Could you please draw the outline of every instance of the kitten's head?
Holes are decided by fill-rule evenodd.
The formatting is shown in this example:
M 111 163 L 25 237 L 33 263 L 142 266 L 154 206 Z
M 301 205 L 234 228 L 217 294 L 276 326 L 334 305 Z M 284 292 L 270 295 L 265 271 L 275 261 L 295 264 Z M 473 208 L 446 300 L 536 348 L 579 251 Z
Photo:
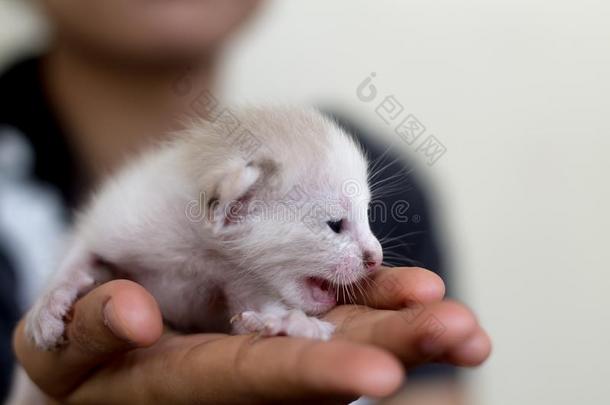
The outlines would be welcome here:
M 338 298 L 347 298 L 355 290 L 351 286 L 379 268 L 382 261 L 382 248 L 370 229 L 368 219 L 369 187 L 367 181 L 367 163 L 358 145 L 339 127 L 313 110 L 287 109 L 260 109 L 243 112 L 237 116 L 252 138 L 250 143 L 256 149 L 246 150 L 234 145 L 229 149 L 233 157 L 222 164 L 222 169 L 206 203 L 209 214 L 205 223 L 218 240 L 219 253 L 230 260 L 246 280 L 255 280 L 272 295 L 291 306 L 300 308 L 311 314 L 322 313 L 333 307 Z

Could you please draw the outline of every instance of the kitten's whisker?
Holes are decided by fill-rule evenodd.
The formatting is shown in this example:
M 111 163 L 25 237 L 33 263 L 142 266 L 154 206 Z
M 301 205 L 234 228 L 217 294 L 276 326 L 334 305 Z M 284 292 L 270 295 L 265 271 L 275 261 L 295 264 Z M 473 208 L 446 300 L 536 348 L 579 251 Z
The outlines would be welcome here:
M 413 171 L 413 169 L 410 169 L 404 173 L 400 172 L 394 174 L 388 177 L 383 178 L 378 180 L 374 183 L 369 185 L 370 190 L 374 190 L 378 187 L 382 185 L 391 181 L 396 181 L 395 185 L 401 183 L 401 180 L 405 180 L 405 177 L 409 176 Z
M 360 281 L 357 285 L 357 287 L 362 298 L 363 303 L 366 307 L 368 304 L 368 293 L 366 288 L 362 285 L 361 286 Z M 367 277 L 362 278 L 363 282 L 366 282 Z
M 400 235 L 392 236 L 394 237 L 389 237 L 389 236 L 382 240 L 379 240 L 383 247 L 384 242 L 385 243 L 392 242 L 399 239 L 418 235 L 423 234 L 426 232 L 424 231 L 410 231 L 412 232 L 407 232 Z
M 391 146 L 388 146 L 383 153 L 379 156 L 373 161 L 372 162 L 370 161 L 367 175 L 371 180 L 375 175 L 373 174 L 389 155 L 388 154 L 391 150 Z
M 390 162 L 378 170 L 377 171 L 374 175 L 373 178 L 379 174 L 384 171 L 389 167 L 395 164 L 400 161 L 400 157 L 396 157 Z

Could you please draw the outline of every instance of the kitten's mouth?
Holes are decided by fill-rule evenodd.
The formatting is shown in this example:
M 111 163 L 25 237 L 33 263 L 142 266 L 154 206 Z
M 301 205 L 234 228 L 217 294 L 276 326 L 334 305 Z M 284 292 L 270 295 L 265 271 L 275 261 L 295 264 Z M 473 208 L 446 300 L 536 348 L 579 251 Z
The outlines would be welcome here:
M 336 299 L 337 293 L 335 286 L 329 281 L 325 279 L 318 277 L 309 277 L 305 279 L 305 285 L 312 300 L 320 304 L 327 305 L 335 305 L 337 301 Z

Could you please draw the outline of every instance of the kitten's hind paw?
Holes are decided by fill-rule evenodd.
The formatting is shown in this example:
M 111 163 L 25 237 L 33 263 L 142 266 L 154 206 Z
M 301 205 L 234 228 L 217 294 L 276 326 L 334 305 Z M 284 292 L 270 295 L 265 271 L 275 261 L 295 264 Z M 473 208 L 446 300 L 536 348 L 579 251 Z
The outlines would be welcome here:
M 237 315 L 231 319 L 235 329 L 238 333 L 258 333 L 263 336 L 284 336 L 301 337 L 324 340 L 329 340 L 336 327 L 328 322 L 312 317 L 307 316 L 303 311 L 297 310 L 290 310 L 281 314 L 271 313 L 261 313 L 253 311 L 247 311 Z

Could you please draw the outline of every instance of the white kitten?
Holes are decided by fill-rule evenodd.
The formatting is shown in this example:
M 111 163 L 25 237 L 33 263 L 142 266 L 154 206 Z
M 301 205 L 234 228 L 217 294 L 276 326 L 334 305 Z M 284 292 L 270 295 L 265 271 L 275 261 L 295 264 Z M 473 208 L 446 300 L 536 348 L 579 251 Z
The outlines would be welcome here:
M 137 159 L 105 184 L 77 220 L 70 249 L 46 293 L 39 300 L 27 316 L 26 333 L 40 348 L 51 349 L 61 342 L 64 332 L 65 316 L 76 299 L 99 283 L 115 278 L 128 278 L 141 284 L 157 299 L 165 321 L 177 329 L 187 331 L 207 331 L 219 328 L 218 310 L 213 303 L 223 296 L 236 333 L 258 332 L 264 335 L 285 335 L 329 339 L 335 326 L 312 316 L 323 314 L 337 304 L 338 288 L 358 281 L 379 267 L 382 260 L 381 246 L 369 229 L 367 211 L 370 194 L 367 182 L 367 164 L 360 149 L 340 128 L 314 110 L 290 108 L 251 108 L 232 113 L 225 112 L 212 122 L 196 121 L 188 130 L 175 134 L 171 140 Z M 219 321 L 228 328 L 228 316 Z

